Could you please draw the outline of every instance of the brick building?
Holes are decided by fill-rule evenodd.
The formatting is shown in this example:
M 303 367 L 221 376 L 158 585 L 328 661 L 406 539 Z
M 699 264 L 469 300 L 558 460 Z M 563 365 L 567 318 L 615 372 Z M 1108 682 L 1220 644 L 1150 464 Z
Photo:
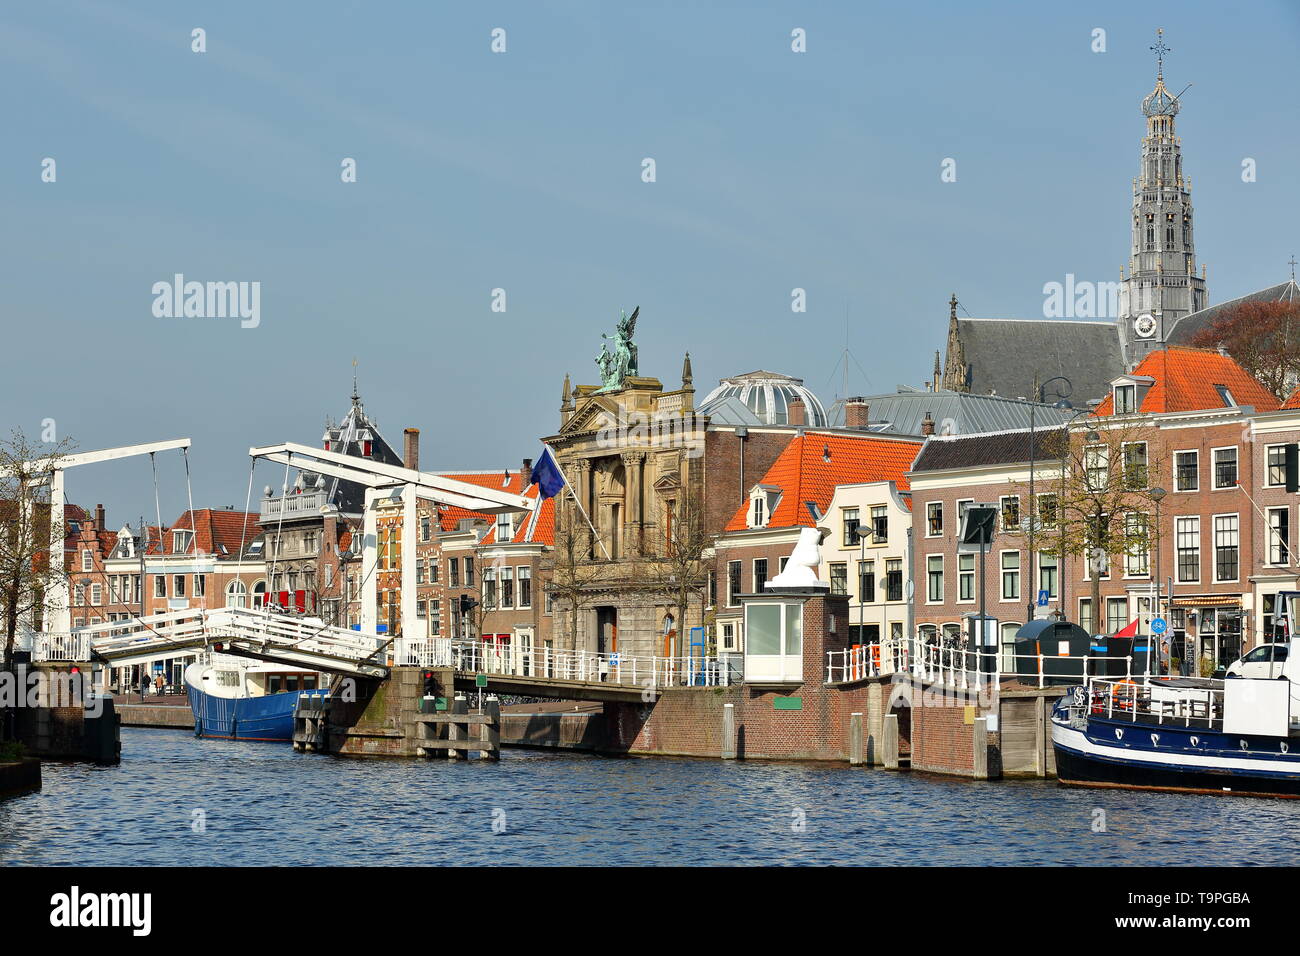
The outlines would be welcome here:
M 932 437 L 911 471 L 917 581 L 916 619 L 920 636 L 956 635 L 978 609 L 978 549 L 959 548 L 955 540 L 962 511 L 973 502 L 995 505 L 1000 515 L 983 576 L 987 610 L 1006 653 L 1019 627 L 1033 615 L 1059 612 L 1091 631 L 1113 634 L 1135 620 L 1144 634 L 1152 616 L 1158 570 L 1162 600 L 1159 611 L 1169 619 L 1173 656 L 1194 655 L 1201 670 L 1231 663 L 1264 632 L 1264 598 L 1292 580 L 1259 543 L 1268 513 L 1261 515 L 1252 499 L 1260 494 L 1277 509 L 1270 520 L 1284 522 L 1276 481 L 1278 448 L 1295 435 L 1290 413 L 1278 412 L 1278 401 L 1228 356 L 1209 350 L 1169 347 L 1152 352 L 1131 373 L 1117 377 L 1095 412 L 1068 426 L 1073 441 L 1098 449 L 1117 434 L 1122 435 L 1122 465 L 1098 453 L 1093 465 L 1102 484 L 1120 466 L 1135 490 L 1133 509 L 1123 517 L 1138 544 L 1099 571 L 1100 613 L 1093 615 L 1091 565 L 1079 555 L 1058 556 L 1051 519 L 1061 484 L 1065 430 L 1054 428 L 1036 433 L 1032 447 L 1027 429 L 977 436 Z M 1254 439 L 1263 421 L 1275 437 L 1262 446 Z M 1032 510 L 1027 501 L 1032 458 L 1037 504 Z M 1031 555 L 1028 515 L 1040 516 Z M 1047 606 L 1035 611 L 1037 593 L 1047 592 Z M 1269 444 L 1275 470 L 1268 476 Z
M 906 500 L 906 472 L 922 443 L 918 440 L 851 430 L 799 429 L 764 475 L 747 490 L 747 501 L 733 513 L 715 547 L 715 635 L 719 654 L 736 654 L 745 652 L 741 595 L 763 592 L 765 583 L 780 573 L 803 528 L 822 526 L 832 531 L 822 547 L 822 570 L 834 596 L 849 596 L 853 637 L 870 634 L 882 612 L 886 623 L 893 617 L 901 630 L 906 617 L 904 570 L 910 521 Z M 859 529 L 880 531 L 859 537 Z M 851 564 L 858 573 L 849 582 Z M 878 597 L 876 574 L 881 575 Z M 864 604 L 872 604 L 870 616 Z

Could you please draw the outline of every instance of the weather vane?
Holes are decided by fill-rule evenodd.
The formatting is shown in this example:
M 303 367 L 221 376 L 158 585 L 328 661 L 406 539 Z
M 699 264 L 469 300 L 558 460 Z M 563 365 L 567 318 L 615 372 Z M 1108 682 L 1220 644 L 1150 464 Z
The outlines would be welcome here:
M 1162 76 L 1163 62 L 1163 56 L 1171 50 L 1165 44 L 1163 40 L 1163 28 L 1157 29 L 1157 42 L 1149 48 L 1157 54 L 1158 72 L 1158 76 Z

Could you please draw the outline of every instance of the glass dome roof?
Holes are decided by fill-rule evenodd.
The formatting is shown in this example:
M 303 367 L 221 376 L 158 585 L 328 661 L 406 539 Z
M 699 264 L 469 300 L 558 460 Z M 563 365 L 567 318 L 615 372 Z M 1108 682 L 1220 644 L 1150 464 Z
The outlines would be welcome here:
M 825 409 L 816 395 L 803 385 L 803 380 L 777 373 L 758 371 L 721 380 L 720 384 L 708 394 L 698 406 L 699 412 L 708 414 L 730 399 L 735 399 L 743 403 L 763 424 L 776 425 L 789 424 L 789 404 L 795 400 L 802 400 L 805 407 L 805 424 L 815 427 L 826 427 L 828 420 Z

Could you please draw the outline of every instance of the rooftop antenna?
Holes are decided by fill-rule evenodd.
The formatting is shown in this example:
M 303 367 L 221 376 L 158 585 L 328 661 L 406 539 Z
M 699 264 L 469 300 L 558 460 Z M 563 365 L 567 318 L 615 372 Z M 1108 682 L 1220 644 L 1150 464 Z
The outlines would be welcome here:
M 1295 268 L 1297 263 L 1294 252 L 1288 262 L 1290 266 L 1291 274 L 1291 280 L 1294 284 L 1296 275 Z

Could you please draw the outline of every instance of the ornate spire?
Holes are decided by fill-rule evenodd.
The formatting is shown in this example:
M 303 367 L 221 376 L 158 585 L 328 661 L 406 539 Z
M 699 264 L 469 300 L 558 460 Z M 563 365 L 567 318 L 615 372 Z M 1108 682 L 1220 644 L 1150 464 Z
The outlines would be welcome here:
M 1156 43 L 1149 48 L 1157 54 L 1158 79 L 1162 78 L 1163 57 L 1165 53 L 1170 52 L 1170 49 L 1163 43 L 1163 29 L 1158 27 Z
M 562 408 L 567 408 L 571 403 L 571 386 L 570 377 L 567 372 L 564 379 L 562 394 Z
M 692 367 L 689 352 L 686 352 L 683 365 L 682 376 L 682 387 L 687 388 L 693 386 L 693 378 Z
M 351 397 L 351 402 L 353 407 L 360 408 L 361 404 L 358 387 L 357 372 L 357 358 L 352 359 L 353 373 L 353 387 Z

